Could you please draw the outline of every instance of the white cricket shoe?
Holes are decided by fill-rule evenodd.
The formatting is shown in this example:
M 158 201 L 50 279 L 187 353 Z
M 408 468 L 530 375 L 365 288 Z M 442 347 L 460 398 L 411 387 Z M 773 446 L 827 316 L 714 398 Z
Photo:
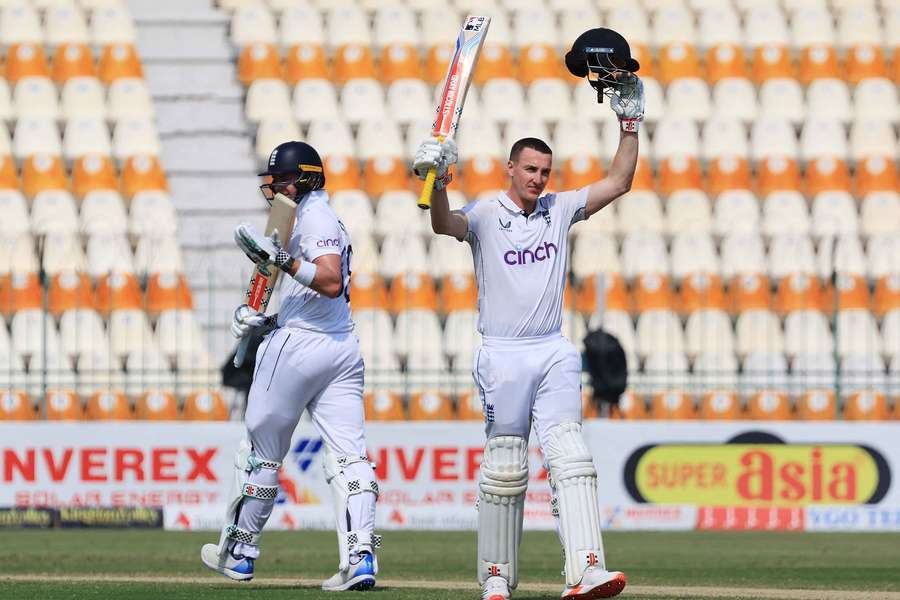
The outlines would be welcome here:
M 610 598 L 616 596 L 624 590 L 627 582 L 625 575 L 621 572 L 604 570 L 597 567 L 587 567 L 579 583 L 574 586 L 567 586 L 561 594 L 561 598 L 567 600 L 593 600 L 603 598 Z
M 482 600 L 510 600 L 510 593 L 508 583 L 505 578 L 498 576 L 490 576 L 484 583 L 481 596 Z
M 346 571 L 340 571 L 322 583 L 322 589 L 326 591 L 364 591 L 372 588 L 376 585 L 377 565 L 377 560 L 373 554 L 363 553 L 358 558 L 356 563 L 352 562 Z
M 218 545 L 214 544 L 204 544 L 201 549 L 201 559 L 205 566 L 231 579 L 239 581 L 248 581 L 252 579 L 254 574 L 254 559 L 249 558 L 242 556 L 235 556 L 229 551 L 220 556 L 218 552 Z

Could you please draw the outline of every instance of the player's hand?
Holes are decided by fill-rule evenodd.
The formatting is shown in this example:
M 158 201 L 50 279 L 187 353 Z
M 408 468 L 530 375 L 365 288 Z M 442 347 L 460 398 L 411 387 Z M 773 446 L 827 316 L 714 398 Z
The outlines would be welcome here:
M 610 100 L 610 106 L 619 118 L 623 131 L 637 131 L 639 124 L 643 119 L 644 113 L 644 97 L 643 84 L 639 77 L 633 74 L 628 74 L 620 85 L 615 88 Z
M 294 262 L 291 256 L 282 248 L 277 229 L 271 236 L 265 236 L 251 224 L 246 222 L 239 225 L 234 232 L 234 239 L 239 248 L 257 265 L 263 267 L 273 264 L 282 269 Z
M 453 138 L 449 138 L 442 142 L 436 138 L 432 137 L 423 141 L 417 150 L 414 160 L 413 169 L 417 177 L 424 181 L 430 169 L 435 168 L 436 172 L 435 189 L 441 189 L 449 183 L 450 179 L 448 172 L 450 166 L 458 161 L 458 151 L 457 146 Z
M 235 309 L 231 327 L 231 331 L 235 338 L 240 339 L 250 334 L 257 328 L 262 326 L 266 323 L 267 319 L 266 315 L 259 313 L 251 308 L 245 303 Z

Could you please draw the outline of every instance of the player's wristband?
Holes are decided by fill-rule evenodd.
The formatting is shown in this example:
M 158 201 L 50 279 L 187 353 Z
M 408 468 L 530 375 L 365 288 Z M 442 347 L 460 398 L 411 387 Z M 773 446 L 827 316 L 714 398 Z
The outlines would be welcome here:
M 452 180 L 452 175 L 449 171 L 442 177 L 435 179 L 434 188 L 436 190 L 441 190 L 447 187 Z
M 306 261 L 300 261 L 299 267 L 296 274 L 293 275 L 293 279 L 305 286 L 309 287 L 314 279 L 317 271 L 317 267 L 314 263 Z
M 295 259 L 283 249 L 279 249 L 273 261 L 276 266 L 283 271 L 290 272 L 294 264 Z
M 642 119 L 636 119 L 624 118 L 619 120 L 620 126 L 622 131 L 629 132 L 638 132 L 640 124 Z

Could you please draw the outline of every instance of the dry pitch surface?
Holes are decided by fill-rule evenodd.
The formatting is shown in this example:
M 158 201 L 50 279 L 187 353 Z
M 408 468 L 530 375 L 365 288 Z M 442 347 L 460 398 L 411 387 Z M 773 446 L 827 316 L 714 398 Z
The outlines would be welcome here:
M 26 598 L 119 599 L 204 599 L 257 598 L 261 600 L 335 598 L 317 589 L 320 580 L 331 574 L 337 558 L 333 532 L 266 533 L 255 581 L 242 584 L 231 582 L 204 569 L 197 558 L 200 545 L 218 536 L 213 534 L 171 533 L 156 531 L 67 531 L 3 531 L 0 557 L 5 568 L 0 578 L 0 598 Z M 625 571 L 631 582 L 621 598 L 667 600 L 696 598 L 745 599 L 771 599 L 900 600 L 900 534 L 696 533 L 610 533 L 605 536 L 610 565 Z M 379 553 L 382 570 L 378 589 L 368 594 L 374 600 L 426 598 L 433 599 L 479 598 L 478 590 L 471 580 L 475 535 L 468 533 L 418 532 L 388 532 L 385 548 Z M 557 599 L 561 587 L 559 546 L 554 533 L 525 533 L 521 562 L 522 581 L 515 600 Z

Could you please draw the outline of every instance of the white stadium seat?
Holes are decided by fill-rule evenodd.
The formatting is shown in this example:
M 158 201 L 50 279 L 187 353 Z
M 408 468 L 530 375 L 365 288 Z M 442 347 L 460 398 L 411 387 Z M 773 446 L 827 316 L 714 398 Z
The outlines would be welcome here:
M 16 122 L 13 140 L 13 155 L 18 159 L 22 160 L 33 155 L 40 154 L 61 155 L 62 149 L 59 131 L 54 121 L 40 118 L 21 118 Z
M 19 118 L 29 118 L 55 120 L 60 118 L 60 113 L 57 90 L 52 80 L 46 77 L 36 76 L 22 78 L 16 85 L 13 92 L 14 109 L 16 114 Z
M 126 118 L 119 121 L 115 126 L 113 137 L 113 156 L 119 160 L 123 160 L 136 155 L 148 155 L 159 156 L 161 147 L 153 120 L 142 118 Z
M 107 119 L 107 109 L 104 97 L 104 87 L 96 77 L 74 77 L 67 80 L 63 85 L 61 95 L 61 108 L 63 117 L 67 119 L 78 118 L 86 118 Z M 114 120 L 119 117 L 110 117 Z
M 92 13 L 91 26 L 91 40 L 96 45 L 102 46 L 112 44 L 134 44 L 137 40 L 133 21 L 125 6 L 117 3 L 96 8 Z M 273 38 L 274 34 L 265 41 Z
M 153 102 L 147 83 L 141 78 L 120 78 L 110 83 L 108 91 L 109 118 L 115 122 L 125 118 L 138 118 L 151 119 L 155 117 Z

